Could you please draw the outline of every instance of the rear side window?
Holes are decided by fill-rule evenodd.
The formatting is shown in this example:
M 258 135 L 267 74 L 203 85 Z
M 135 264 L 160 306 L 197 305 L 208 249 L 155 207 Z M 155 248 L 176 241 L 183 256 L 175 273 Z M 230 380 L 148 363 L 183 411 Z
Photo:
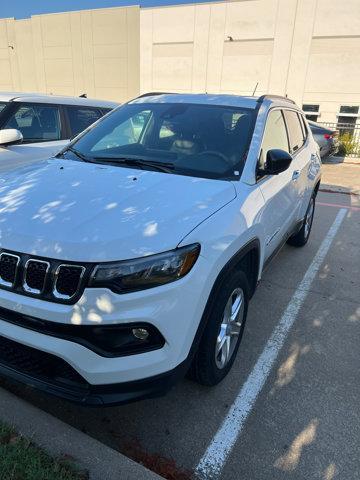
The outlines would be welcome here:
M 294 111 L 285 110 L 284 112 L 289 135 L 290 145 L 290 153 L 294 153 L 298 150 L 304 145 L 305 141 L 304 134 L 300 122 L 299 118 L 296 112 Z
M 6 107 L 7 103 L 3 102 L 0 102 L 0 112 Z
M 299 120 L 302 128 L 304 140 L 305 142 L 307 137 L 308 131 L 307 126 L 304 117 L 300 114 L 298 113 Z
M 71 132 L 71 137 L 75 136 L 84 130 L 89 126 L 102 117 L 102 113 L 100 110 L 93 108 L 70 106 L 67 109 Z
M 22 134 L 25 142 L 34 142 L 53 141 L 60 140 L 61 136 L 61 132 L 59 108 L 57 106 L 24 104 L 19 104 L 18 108 L 12 115 L 4 126 L 3 128 L 13 128 L 19 130 Z
M 259 163 L 259 168 L 264 169 L 267 155 L 268 151 L 272 149 L 280 149 L 289 152 L 289 147 L 287 134 L 283 114 L 281 110 L 271 110 L 268 116 L 264 134 L 263 139 L 262 146 L 260 154 Z
M 317 133 L 321 133 L 324 129 L 320 127 L 315 125 L 316 124 L 310 124 L 311 131 Z

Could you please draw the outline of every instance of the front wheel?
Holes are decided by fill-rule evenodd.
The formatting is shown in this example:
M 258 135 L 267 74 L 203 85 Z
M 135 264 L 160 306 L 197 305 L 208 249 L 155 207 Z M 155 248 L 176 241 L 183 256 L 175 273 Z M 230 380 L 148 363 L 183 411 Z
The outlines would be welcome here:
M 218 384 L 229 372 L 235 359 L 242 337 L 246 319 L 249 295 L 249 284 L 243 271 L 233 271 L 227 275 L 223 281 L 212 302 L 213 307 L 208 319 L 207 325 L 191 367 L 189 377 L 201 384 L 211 386 Z
M 314 194 L 311 198 L 302 226 L 298 233 L 292 236 L 288 239 L 288 243 L 293 246 L 300 247 L 305 245 L 308 241 L 312 227 L 315 209 L 315 198 Z

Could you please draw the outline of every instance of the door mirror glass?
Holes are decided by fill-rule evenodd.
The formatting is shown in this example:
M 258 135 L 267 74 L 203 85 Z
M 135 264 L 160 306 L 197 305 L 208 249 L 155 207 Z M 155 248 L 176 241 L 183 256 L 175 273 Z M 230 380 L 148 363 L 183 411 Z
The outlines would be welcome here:
M 15 129 L 2 129 L 4 130 L 0 130 L 0 146 L 8 146 L 21 143 L 23 140 L 23 136 L 21 132 L 19 130 Z
M 266 164 L 263 173 L 267 175 L 276 175 L 288 169 L 291 163 L 292 159 L 291 155 L 287 152 L 283 150 L 279 149 L 272 149 L 267 151 Z

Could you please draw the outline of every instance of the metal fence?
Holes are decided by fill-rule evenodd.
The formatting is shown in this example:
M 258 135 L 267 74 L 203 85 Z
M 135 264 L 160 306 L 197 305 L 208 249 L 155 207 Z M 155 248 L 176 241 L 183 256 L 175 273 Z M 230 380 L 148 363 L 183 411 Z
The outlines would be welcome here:
M 352 157 L 360 157 L 360 124 L 334 123 L 326 122 L 322 122 L 321 125 L 328 127 L 339 132 L 339 143 L 340 141 L 339 154 L 342 155 Z

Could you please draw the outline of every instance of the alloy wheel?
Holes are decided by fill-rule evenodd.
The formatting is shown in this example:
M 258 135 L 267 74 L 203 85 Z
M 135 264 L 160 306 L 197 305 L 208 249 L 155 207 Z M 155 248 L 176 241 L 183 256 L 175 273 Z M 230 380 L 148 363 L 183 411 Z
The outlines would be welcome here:
M 218 333 L 215 350 L 215 361 L 218 368 L 223 369 L 231 359 L 237 344 L 241 330 L 244 316 L 244 307 L 245 303 L 244 298 L 244 291 L 240 288 L 236 288 L 231 294 L 226 304 L 223 314 L 222 322 Z
M 312 224 L 313 217 L 314 213 L 315 203 L 314 198 L 312 198 L 309 205 L 305 220 L 304 230 L 305 238 L 306 238 L 309 236 Z

